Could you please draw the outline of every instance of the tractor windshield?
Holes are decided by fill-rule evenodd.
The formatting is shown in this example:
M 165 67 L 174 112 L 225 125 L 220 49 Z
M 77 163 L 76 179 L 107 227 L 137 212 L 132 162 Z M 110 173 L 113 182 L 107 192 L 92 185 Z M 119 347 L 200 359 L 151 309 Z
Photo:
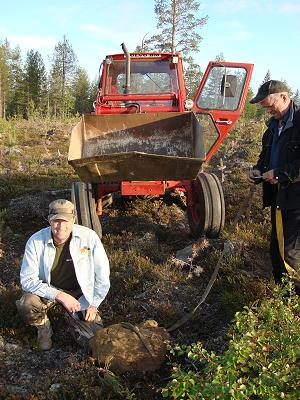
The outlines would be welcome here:
M 177 68 L 176 70 L 175 65 L 168 60 L 157 60 L 131 59 L 130 88 L 130 94 L 156 94 L 177 93 L 178 89 Z M 105 91 L 105 95 L 116 94 L 123 94 L 125 87 L 125 80 L 126 76 L 125 69 L 125 60 L 113 60 L 109 66 Z

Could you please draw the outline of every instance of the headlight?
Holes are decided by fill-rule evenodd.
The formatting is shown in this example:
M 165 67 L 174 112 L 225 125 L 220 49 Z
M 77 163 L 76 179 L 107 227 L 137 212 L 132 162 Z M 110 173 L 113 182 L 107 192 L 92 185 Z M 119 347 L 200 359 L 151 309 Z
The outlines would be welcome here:
M 185 102 L 185 108 L 188 110 L 192 109 L 194 105 L 194 104 L 193 100 L 189 99 L 188 98 Z

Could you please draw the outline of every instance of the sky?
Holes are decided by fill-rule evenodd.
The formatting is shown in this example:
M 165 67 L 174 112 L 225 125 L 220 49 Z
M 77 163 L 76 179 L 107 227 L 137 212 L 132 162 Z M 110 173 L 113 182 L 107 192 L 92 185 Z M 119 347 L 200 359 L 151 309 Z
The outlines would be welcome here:
M 156 33 L 156 20 L 154 12 L 154 0 L 99 0 L 95 1 L 73 0 L 28 1 L 20 0 L 9 1 L 0 0 L 0 41 L 7 38 L 13 48 L 19 44 L 25 61 L 27 51 L 31 49 L 39 50 L 47 67 L 49 67 L 49 58 L 53 53 L 55 45 L 66 36 L 77 56 L 79 65 L 87 70 L 91 79 L 97 78 L 100 64 L 107 54 L 121 53 L 121 42 L 125 43 L 129 51 L 134 51 L 137 44 L 141 44 L 144 39 Z M 300 88 L 300 0 L 202 0 L 200 8 L 196 16 L 200 18 L 208 15 L 208 23 L 198 31 L 203 39 L 200 45 L 200 52 L 193 56 L 204 72 L 209 60 L 214 60 L 222 51 L 226 61 L 254 63 L 254 70 L 250 86 L 256 92 L 269 69 L 272 79 L 285 80 L 294 92 Z

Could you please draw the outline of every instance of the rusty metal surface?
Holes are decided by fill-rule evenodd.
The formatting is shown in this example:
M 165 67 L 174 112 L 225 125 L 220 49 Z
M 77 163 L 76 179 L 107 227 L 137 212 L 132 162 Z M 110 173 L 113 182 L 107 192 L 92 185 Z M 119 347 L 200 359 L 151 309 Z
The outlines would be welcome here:
M 147 114 L 111 115 L 85 115 L 80 123 L 73 129 L 71 139 L 69 151 L 69 162 L 74 168 L 82 181 L 92 183 L 132 180 L 171 180 L 192 179 L 197 175 L 204 158 L 200 124 L 193 113 L 151 113 Z
M 202 160 L 189 158 L 180 158 L 143 154 L 145 153 L 125 153 L 121 154 L 116 154 L 94 157 L 87 159 L 69 161 L 74 168 L 82 181 L 89 183 L 118 182 L 135 180 L 139 181 L 164 180 L 179 180 L 192 179 L 196 177 L 199 170 L 201 168 Z

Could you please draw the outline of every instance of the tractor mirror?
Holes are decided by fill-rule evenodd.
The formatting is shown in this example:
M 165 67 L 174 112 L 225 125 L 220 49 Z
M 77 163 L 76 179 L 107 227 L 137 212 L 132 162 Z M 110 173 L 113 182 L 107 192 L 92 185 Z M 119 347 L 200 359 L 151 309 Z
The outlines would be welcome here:
M 221 92 L 222 96 L 229 97 L 234 97 L 236 96 L 237 88 L 237 76 L 233 75 L 229 75 L 225 74 L 222 79 L 221 86 Z

